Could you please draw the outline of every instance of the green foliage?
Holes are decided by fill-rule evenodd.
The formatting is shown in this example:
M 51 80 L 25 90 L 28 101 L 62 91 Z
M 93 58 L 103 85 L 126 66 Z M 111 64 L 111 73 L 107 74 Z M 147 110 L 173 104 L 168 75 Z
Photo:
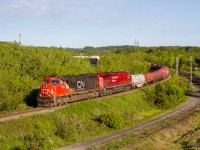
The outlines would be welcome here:
M 48 130 L 46 130 L 46 127 L 40 123 L 36 123 L 32 125 L 35 127 L 33 128 L 35 129 L 23 137 L 25 138 L 21 139 L 23 140 L 23 144 L 22 144 L 23 149 L 33 150 L 46 149 L 50 148 L 51 144 L 48 138 L 48 136 L 44 136 L 44 135 L 48 135 Z
M 150 66 L 150 63 L 143 61 L 143 59 L 140 53 L 135 53 L 125 54 L 123 53 L 119 55 L 120 54 L 114 54 L 110 53 L 112 54 L 106 54 L 106 56 L 102 56 L 100 61 L 97 67 L 98 67 L 98 72 L 106 72 L 110 71 L 111 72 L 113 71 L 126 70 L 130 71 L 132 73 L 143 73 L 147 72 Z
M 99 123 L 103 123 L 110 128 L 117 129 L 121 129 L 123 126 L 124 122 L 124 118 L 120 115 L 116 113 L 111 112 L 113 113 L 108 113 L 101 115 L 96 119 Z
M 195 118 L 196 122 L 194 124 L 195 128 L 194 126 L 195 130 L 200 130 L 200 109 L 197 109 Z
M 36 105 L 37 94 L 43 77 L 59 75 L 67 75 L 65 74 L 74 75 L 88 73 L 107 72 L 123 70 L 127 70 L 133 73 L 143 73 L 147 72 L 151 63 L 155 63 L 168 65 L 170 67 L 175 68 L 175 58 L 179 56 L 180 64 L 180 70 L 189 70 L 189 58 L 190 54 L 193 54 L 194 66 L 199 67 L 199 57 L 200 47 L 153 47 L 153 52 L 148 53 L 149 47 L 137 47 L 127 45 L 123 46 L 115 46 L 101 47 L 97 48 L 88 46 L 83 49 L 69 49 L 71 50 L 53 47 L 43 47 L 23 46 L 16 43 L 0 42 L 0 78 L 2 82 L 0 82 L 0 114 L 8 111 L 24 109 L 28 109 L 28 106 L 35 107 Z M 85 59 L 76 58 L 72 57 L 79 54 L 92 55 L 99 55 L 101 59 L 96 68 L 92 66 L 89 61 Z M 162 99 L 158 100 L 162 102 Z
M 76 139 L 75 135 L 78 134 L 82 134 L 82 131 L 83 133 L 85 129 L 85 125 L 84 124 L 78 116 L 74 114 L 74 116 L 73 114 L 70 118 L 66 118 L 63 114 L 60 118 L 60 116 L 58 116 L 57 121 L 56 130 L 54 134 L 60 138 L 64 140 L 68 140 L 70 138 L 72 140 L 76 140 L 75 137 Z
M 170 108 L 175 106 L 180 103 L 183 99 L 182 98 L 185 94 L 189 94 L 190 92 L 190 85 L 188 80 L 182 77 L 174 76 L 172 76 L 174 77 L 170 80 L 160 84 L 158 84 L 154 87 L 156 88 L 146 90 L 147 98 L 147 99 L 151 101 L 157 106 L 161 108 Z
M 183 150 L 193 150 L 193 149 L 189 142 L 187 141 L 182 141 L 181 144 Z
M 198 71 L 193 71 L 193 75 L 196 75 L 194 76 L 200 77 L 200 70 Z

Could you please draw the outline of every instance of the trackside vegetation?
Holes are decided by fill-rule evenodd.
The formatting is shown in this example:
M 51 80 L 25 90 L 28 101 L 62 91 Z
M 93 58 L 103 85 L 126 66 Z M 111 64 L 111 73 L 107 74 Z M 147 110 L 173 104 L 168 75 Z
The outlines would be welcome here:
M 182 78 L 175 76 L 171 79 L 158 85 L 148 87 L 143 90 L 137 91 L 130 94 L 126 94 L 98 100 L 91 100 L 78 103 L 74 103 L 64 108 L 51 113 L 41 114 L 4 122 L 0 122 L 0 149 L 16 149 L 20 150 L 31 149 L 53 149 L 78 142 L 80 142 L 111 133 L 124 128 L 130 127 L 161 113 L 166 110 L 174 107 L 185 100 L 187 98 L 183 95 L 188 92 L 188 83 Z M 161 107 L 161 103 L 156 102 L 164 96 L 161 95 L 154 90 L 158 88 L 167 90 L 165 91 L 171 91 L 165 95 L 165 99 L 173 98 L 170 102 L 170 104 L 163 102 L 164 107 Z M 154 100 L 149 99 L 149 91 L 154 91 L 152 93 L 157 99 Z M 176 87 L 170 90 L 170 86 Z
M 200 65 L 200 47 L 145 47 L 123 46 L 116 46 L 100 47 L 96 48 L 88 46 L 82 49 L 63 48 L 51 47 L 44 47 L 24 46 L 15 42 L 0 42 L 0 91 L 0 113 L 4 113 L 12 111 L 28 109 L 37 106 L 36 101 L 42 79 L 44 77 L 59 75 L 71 75 L 89 73 L 104 72 L 124 70 L 128 70 L 132 73 L 144 73 L 148 71 L 150 63 L 165 64 L 171 68 L 175 68 L 175 58 L 179 57 L 180 70 L 190 70 L 189 65 L 189 56 L 193 54 L 193 65 L 197 70 L 194 74 L 199 74 L 198 69 Z M 75 55 L 99 55 L 101 59 L 96 67 L 93 67 L 88 60 L 75 58 L 73 56 Z
M 150 88 L 143 90 L 146 92 L 147 96 L 148 99 L 154 103 L 157 107 L 162 108 L 166 108 L 166 109 L 174 107 L 176 105 L 181 103 L 182 101 L 182 97 L 187 94 L 190 94 L 190 85 L 188 80 L 183 77 L 174 76 L 173 79 L 161 84 L 156 85 L 155 88 Z

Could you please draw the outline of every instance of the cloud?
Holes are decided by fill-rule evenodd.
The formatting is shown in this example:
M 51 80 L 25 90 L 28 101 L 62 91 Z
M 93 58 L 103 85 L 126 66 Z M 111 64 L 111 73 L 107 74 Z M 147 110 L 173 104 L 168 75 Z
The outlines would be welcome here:
M 79 19 L 84 18 L 88 18 L 92 16 L 96 16 L 101 14 L 105 12 L 105 6 L 112 4 L 118 4 L 124 1 L 125 0 L 0 0 L 0 16 L 7 17 L 35 17 L 44 17 L 48 18 L 49 16 L 54 19 L 58 19 L 79 18 Z
M 37 16 L 45 15 L 49 15 L 54 14 L 61 15 L 63 14 L 71 16 L 75 15 L 85 16 L 90 14 L 89 9 L 88 11 L 87 7 L 80 5 L 80 2 L 82 1 L 74 0 L 30 0 L 11 0 L 9 1 L 5 0 L 0 2 L 0 13 L 6 15 L 39 15 Z
M 47 10 L 49 6 L 47 5 L 46 4 L 47 1 L 45 0 L 27 0 L 29 1 L 25 0 L 12 0 L 8 1 L 0 2 L 3 4 L 0 4 L 0 12 L 5 13 L 3 14 L 8 14 L 12 15 L 17 14 L 30 13 L 34 13 L 39 14 L 43 13 Z

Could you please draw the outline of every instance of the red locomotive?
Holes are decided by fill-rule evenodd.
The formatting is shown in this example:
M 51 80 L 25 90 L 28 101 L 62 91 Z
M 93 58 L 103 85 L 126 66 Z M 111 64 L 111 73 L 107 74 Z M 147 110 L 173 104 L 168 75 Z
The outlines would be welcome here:
M 143 85 L 152 83 L 164 79 L 169 76 L 169 69 L 167 66 L 157 65 L 152 65 L 150 71 L 150 72 L 143 75 L 142 74 L 138 75 L 132 75 L 127 71 L 112 72 L 104 73 L 91 74 L 75 75 L 71 75 L 51 77 L 43 78 L 43 82 L 40 88 L 40 93 L 37 101 L 39 106 L 52 106 L 61 105 L 66 103 L 80 100 L 93 98 L 106 95 L 113 94 L 119 92 L 130 90 Z

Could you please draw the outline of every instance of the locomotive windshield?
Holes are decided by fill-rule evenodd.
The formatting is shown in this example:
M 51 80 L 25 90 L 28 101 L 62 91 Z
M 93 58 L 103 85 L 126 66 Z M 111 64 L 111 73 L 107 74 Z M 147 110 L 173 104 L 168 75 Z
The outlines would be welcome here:
M 50 80 L 51 85 L 52 84 L 56 84 L 54 85 L 59 84 L 59 80 Z
M 59 80 L 45 80 L 44 79 L 43 84 L 48 84 L 48 83 L 56 85 L 59 84 Z

